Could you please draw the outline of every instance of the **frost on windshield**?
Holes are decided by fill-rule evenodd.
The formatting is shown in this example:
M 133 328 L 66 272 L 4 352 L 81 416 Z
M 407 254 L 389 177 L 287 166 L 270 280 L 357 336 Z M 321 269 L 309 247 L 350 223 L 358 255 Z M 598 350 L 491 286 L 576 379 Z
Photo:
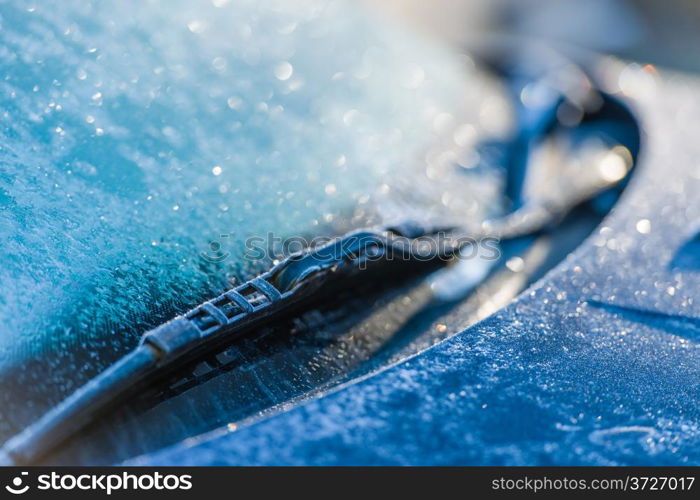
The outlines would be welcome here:
M 333 234 L 380 220 L 375 204 L 391 214 L 392 203 L 371 203 L 372 197 L 419 186 L 412 175 L 439 184 L 445 164 L 473 167 L 473 160 L 455 152 L 471 145 L 478 128 L 498 129 L 483 108 L 503 105 L 471 63 L 344 2 L 312 1 L 210 1 L 122 2 L 1 2 L 0 232 L 3 260 L 0 269 L 0 367 L 3 387 L 26 385 L 29 401 L 33 391 L 49 390 L 54 401 L 121 354 L 145 330 L 257 273 L 270 263 L 242 259 L 245 238 L 252 235 Z M 489 194 L 457 196 L 437 188 L 437 206 L 479 218 L 485 209 L 479 198 Z M 211 240 L 226 233 L 228 260 L 213 263 L 200 258 Z M 5 408 L 16 394 L 4 390 Z

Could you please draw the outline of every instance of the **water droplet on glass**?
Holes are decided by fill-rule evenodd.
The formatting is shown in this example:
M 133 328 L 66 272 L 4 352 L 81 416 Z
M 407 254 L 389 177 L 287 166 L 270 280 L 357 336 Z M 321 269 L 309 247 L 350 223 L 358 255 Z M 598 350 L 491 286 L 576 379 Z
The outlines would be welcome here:
M 292 75 L 294 70 L 292 65 L 286 61 L 281 63 L 280 63 L 275 67 L 274 72 L 276 78 L 282 81 L 288 80 Z
M 639 233 L 644 234 L 649 234 L 651 230 L 651 224 L 649 220 L 647 219 L 640 219 L 636 224 L 636 229 Z

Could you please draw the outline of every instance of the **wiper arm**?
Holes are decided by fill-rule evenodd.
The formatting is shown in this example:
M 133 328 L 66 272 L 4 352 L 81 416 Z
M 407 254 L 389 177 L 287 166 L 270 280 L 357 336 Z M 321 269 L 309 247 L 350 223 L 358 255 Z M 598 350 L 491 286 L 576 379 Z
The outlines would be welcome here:
M 290 256 L 265 273 L 239 286 L 144 334 L 138 346 L 106 370 L 85 384 L 22 432 L 6 442 L 0 451 L 0 465 L 31 463 L 81 428 L 107 407 L 112 405 L 136 386 L 163 374 L 179 363 L 223 340 L 229 340 L 291 310 L 301 302 L 328 288 L 333 283 L 348 279 L 380 262 L 397 258 L 411 260 L 415 237 L 438 234 L 411 224 L 402 229 L 372 230 L 351 233 L 320 247 Z M 431 255 L 421 254 L 420 263 L 440 258 L 447 259 L 459 249 L 459 242 L 448 242 L 440 249 L 435 249 Z
M 596 166 L 574 174 L 568 171 L 558 179 L 555 189 L 545 190 L 535 198 L 526 200 L 507 216 L 482 224 L 477 230 L 457 227 L 443 228 L 427 228 L 411 223 L 396 227 L 373 229 L 351 233 L 322 246 L 290 256 L 265 273 L 144 334 L 137 348 L 81 387 L 37 421 L 6 442 L 0 450 L 0 465 L 25 464 L 35 461 L 93 420 L 107 408 L 143 384 L 159 377 L 202 352 L 293 311 L 335 285 L 360 273 L 364 276 L 381 267 L 377 263 L 386 263 L 396 259 L 415 262 L 435 262 L 438 258 L 446 261 L 457 254 L 464 245 L 488 238 L 504 240 L 536 233 L 555 224 L 574 207 L 616 186 L 629 175 L 638 146 L 638 130 L 634 119 L 623 103 L 588 88 L 599 101 L 590 114 L 585 103 L 562 93 L 532 120 L 532 109 L 518 113 L 525 117 L 519 134 L 513 142 L 518 168 L 525 169 L 532 147 L 563 127 L 558 123 L 557 110 L 562 104 L 576 106 L 584 113 L 582 125 L 617 123 L 625 131 L 610 144 L 612 153 L 618 148 L 625 152 L 614 165 L 614 172 Z M 420 238 L 439 235 L 440 244 L 430 248 L 428 253 L 417 243 Z M 507 186 L 511 192 L 522 190 L 523 175 L 514 175 L 518 186 Z

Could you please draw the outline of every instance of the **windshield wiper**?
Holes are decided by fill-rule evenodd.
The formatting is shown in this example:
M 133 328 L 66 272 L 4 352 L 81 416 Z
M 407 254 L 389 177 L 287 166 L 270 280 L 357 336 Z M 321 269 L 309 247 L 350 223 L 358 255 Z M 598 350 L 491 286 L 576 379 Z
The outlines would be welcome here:
M 549 91 L 549 99 L 534 107 L 522 106 L 518 113 L 519 129 L 509 148 L 507 192 L 516 208 L 503 217 L 482 223 L 476 230 L 463 227 L 426 227 L 413 223 L 354 232 L 336 239 L 325 245 L 292 255 L 259 276 L 144 334 L 138 347 L 80 388 L 26 429 L 6 442 L 0 451 L 0 465 L 25 464 L 35 461 L 100 415 L 105 410 L 145 384 L 159 378 L 211 348 L 306 306 L 317 297 L 357 275 L 366 278 L 393 261 L 426 262 L 447 261 L 456 255 L 464 245 L 488 238 L 505 240 L 537 233 L 554 225 L 576 206 L 620 185 L 632 169 L 638 149 L 638 131 L 635 120 L 625 106 L 614 98 L 596 90 L 578 68 L 568 68 L 576 72 L 579 84 L 571 86 L 572 79 L 554 79 L 551 74 L 535 79 L 506 74 L 518 97 L 524 85 L 544 85 Z M 606 156 L 595 155 L 595 163 L 582 170 L 564 169 L 553 185 L 526 199 L 520 199 L 532 150 L 556 134 L 573 133 L 582 126 L 601 131 L 607 140 Z M 562 109 L 580 113 L 578 124 L 562 123 Z M 438 243 L 427 248 L 424 244 L 426 237 Z M 567 81 L 566 88 L 560 87 L 558 81 Z

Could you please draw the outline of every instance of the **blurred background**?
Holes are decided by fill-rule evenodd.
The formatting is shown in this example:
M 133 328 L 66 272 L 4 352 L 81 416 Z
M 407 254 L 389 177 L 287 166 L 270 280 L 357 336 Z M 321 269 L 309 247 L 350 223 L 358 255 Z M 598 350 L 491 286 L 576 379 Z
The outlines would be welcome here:
M 457 46 L 468 45 L 484 37 L 501 34 L 516 35 L 546 39 L 551 43 L 575 46 L 693 72 L 700 70 L 700 57 L 697 52 L 700 45 L 700 4 L 693 0 L 590 0 L 585 2 L 565 0 L 436 0 L 429 2 L 418 0 L 362 0 L 369 4 L 408 21 L 418 27 Z

